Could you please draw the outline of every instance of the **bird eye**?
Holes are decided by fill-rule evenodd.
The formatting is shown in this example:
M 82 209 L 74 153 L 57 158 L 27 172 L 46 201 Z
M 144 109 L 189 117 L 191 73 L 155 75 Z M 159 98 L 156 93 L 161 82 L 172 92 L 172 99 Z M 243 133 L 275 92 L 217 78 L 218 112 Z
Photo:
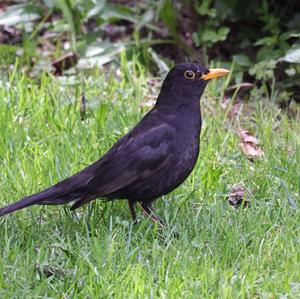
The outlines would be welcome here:
M 185 71 L 184 75 L 186 79 L 190 80 L 195 78 L 195 73 L 193 71 L 189 70 L 188 70 L 186 71 Z

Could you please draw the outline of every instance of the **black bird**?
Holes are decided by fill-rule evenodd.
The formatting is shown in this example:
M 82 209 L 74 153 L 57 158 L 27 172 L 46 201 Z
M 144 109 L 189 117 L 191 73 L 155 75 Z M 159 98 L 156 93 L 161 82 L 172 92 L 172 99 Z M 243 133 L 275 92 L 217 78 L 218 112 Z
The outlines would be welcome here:
M 151 111 L 147 113 L 136 127 L 114 144 L 110 150 L 100 159 L 86 168 L 70 177 L 39 193 L 27 197 L 0 209 L 0 216 L 2 216 L 32 205 L 59 205 L 74 202 L 71 208 L 73 210 L 99 197 L 107 200 L 122 199 L 127 199 L 134 222 L 136 219 L 135 205 L 138 201 L 146 214 L 163 227 L 163 221 L 154 213 L 152 202 L 159 197 L 168 193 L 177 187 L 186 179 L 193 169 L 197 160 L 199 151 L 199 138 L 202 124 L 200 106 L 200 99 L 209 80 L 230 73 L 225 69 L 208 69 L 199 64 L 193 63 L 191 64 L 180 64 L 172 68 L 165 79 L 155 105 Z

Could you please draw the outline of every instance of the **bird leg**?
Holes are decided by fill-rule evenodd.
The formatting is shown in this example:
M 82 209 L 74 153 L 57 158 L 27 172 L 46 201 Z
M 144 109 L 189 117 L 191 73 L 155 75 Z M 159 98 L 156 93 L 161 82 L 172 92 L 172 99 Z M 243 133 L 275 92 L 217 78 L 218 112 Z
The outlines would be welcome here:
M 128 202 L 131 213 L 134 225 L 135 224 L 137 223 L 137 217 L 135 209 L 135 202 L 133 202 L 129 200 L 128 201 Z
M 141 206 L 145 215 L 150 217 L 152 221 L 153 221 L 159 224 L 160 227 L 163 228 L 165 227 L 165 225 L 163 221 L 160 217 L 155 214 L 155 212 L 154 208 L 153 208 L 151 203 L 145 202 L 141 202 Z

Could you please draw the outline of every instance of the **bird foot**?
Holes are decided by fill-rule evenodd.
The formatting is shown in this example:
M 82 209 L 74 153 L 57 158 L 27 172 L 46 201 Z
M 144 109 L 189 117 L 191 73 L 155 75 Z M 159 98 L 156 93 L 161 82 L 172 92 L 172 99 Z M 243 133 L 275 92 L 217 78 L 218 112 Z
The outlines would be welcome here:
M 151 220 L 156 223 L 162 228 L 166 227 L 164 222 L 160 217 L 156 215 L 154 209 L 151 204 L 147 203 L 141 203 L 141 205 L 143 212 L 145 216 L 150 217 Z M 133 221 L 133 224 L 136 225 L 139 221 L 139 220 L 136 214 L 135 207 L 135 203 L 130 201 L 128 201 L 129 206 L 131 213 Z
M 163 220 L 158 216 L 153 212 L 155 212 L 151 204 L 145 203 L 141 203 L 141 205 L 143 212 L 145 216 L 150 217 L 151 220 L 156 223 L 161 227 L 159 228 L 165 228 L 165 224 Z

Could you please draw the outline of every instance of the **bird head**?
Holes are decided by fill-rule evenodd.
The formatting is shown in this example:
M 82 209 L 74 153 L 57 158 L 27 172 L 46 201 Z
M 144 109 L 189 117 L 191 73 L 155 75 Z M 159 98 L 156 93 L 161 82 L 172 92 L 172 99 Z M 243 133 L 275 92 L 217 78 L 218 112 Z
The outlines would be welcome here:
M 157 104 L 162 105 L 166 104 L 175 106 L 175 103 L 182 104 L 187 104 L 196 100 L 199 100 L 203 93 L 208 82 L 213 79 L 226 75 L 230 73 L 228 70 L 220 68 L 208 69 L 200 64 L 194 63 L 183 63 L 175 66 L 170 70 L 166 77 L 162 86 L 160 94 L 157 101 Z

